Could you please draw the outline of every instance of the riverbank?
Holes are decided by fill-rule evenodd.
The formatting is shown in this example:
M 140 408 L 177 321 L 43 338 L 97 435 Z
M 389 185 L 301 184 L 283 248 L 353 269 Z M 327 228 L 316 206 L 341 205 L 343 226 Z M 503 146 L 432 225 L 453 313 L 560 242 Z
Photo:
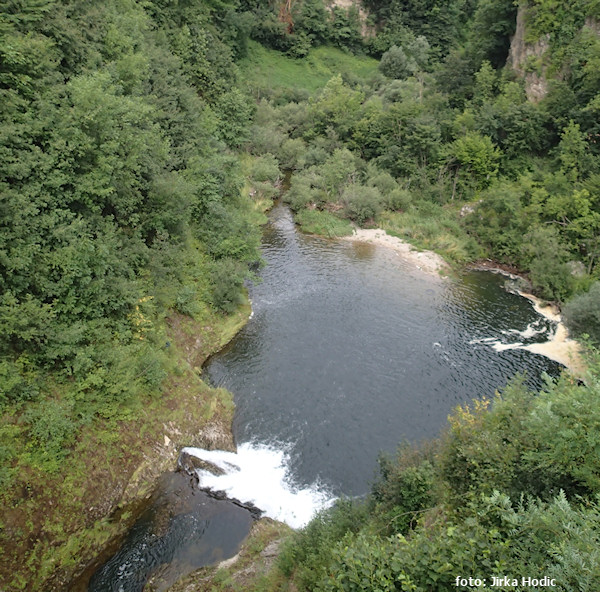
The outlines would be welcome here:
M 546 302 L 531 294 L 523 292 L 518 292 L 521 296 L 531 301 L 537 313 L 546 318 L 556 323 L 556 329 L 553 335 L 547 342 L 541 343 L 535 343 L 523 347 L 534 354 L 542 355 L 563 365 L 576 377 L 580 379 L 584 377 L 587 369 L 587 365 L 583 357 L 581 345 L 575 340 L 570 338 L 567 327 L 563 324 L 561 314 L 556 307 Z
M 577 378 L 582 378 L 586 371 L 586 364 L 583 358 L 581 345 L 575 340 L 570 338 L 559 311 L 556 307 L 529 293 L 522 291 L 518 291 L 519 295 L 531 301 L 537 313 L 546 318 L 556 323 L 556 329 L 552 336 L 547 342 L 530 344 L 522 347 L 532 353 L 544 356 L 563 365 Z M 420 271 L 440 275 L 450 270 L 450 265 L 438 254 L 432 251 L 418 251 L 409 243 L 399 238 L 390 235 L 384 230 L 379 228 L 371 229 L 356 228 L 352 235 L 341 237 L 341 239 L 356 242 L 364 242 L 389 248 Z M 488 265 L 479 265 L 473 268 L 496 273 L 500 273 L 514 280 L 523 279 L 514 269 L 503 268 L 490 261 Z
M 546 342 L 530 344 L 521 347 L 533 353 L 544 356 L 563 365 L 577 378 L 583 378 L 587 370 L 587 365 L 584 359 L 582 347 L 580 343 L 569 337 L 568 329 L 562 321 L 562 317 L 557 306 L 547 302 L 525 290 L 517 288 L 515 292 L 530 301 L 538 314 L 556 324 L 556 328 L 550 339 Z M 472 269 L 485 271 L 500 274 L 524 285 L 530 285 L 527 279 L 515 268 L 489 260 L 473 265 Z
M 426 273 L 441 274 L 449 270 L 450 266 L 441 256 L 432 251 L 418 251 L 409 243 L 397 237 L 391 236 L 384 230 L 379 228 L 371 229 L 355 228 L 353 235 L 341 237 L 341 239 L 356 242 L 364 242 L 389 248 L 394 251 L 405 260 L 411 263 L 417 269 Z
M 117 421 L 97 419 L 83 430 L 61 469 L 51 474 L 29 466 L 18 474 L 13 485 L 2 493 L 3 513 L 0 540 L 3 552 L 0 562 L 1 588 L 9 590 L 85 590 L 85 574 L 90 574 L 113 551 L 143 509 L 162 473 L 175 468 L 180 449 L 188 445 L 234 450 L 231 424 L 234 408 L 232 396 L 227 390 L 210 388 L 201 378 L 201 366 L 207 358 L 228 343 L 247 321 L 252 311 L 248 300 L 237 312 L 226 317 L 214 313 L 198 321 L 175 312 L 166 319 L 165 329 L 169 342 L 169 358 L 172 369 L 160 395 L 144 400 L 124 418 Z

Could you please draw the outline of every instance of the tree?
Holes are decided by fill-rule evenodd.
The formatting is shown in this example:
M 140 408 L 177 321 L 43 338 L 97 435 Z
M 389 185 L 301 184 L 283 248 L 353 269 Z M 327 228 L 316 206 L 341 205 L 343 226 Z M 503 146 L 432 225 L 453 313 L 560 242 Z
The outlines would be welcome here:
M 427 63 L 429 55 L 429 45 L 425 37 L 421 36 L 409 42 L 404 47 L 393 46 L 387 51 L 383 55 L 379 64 L 380 71 L 386 76 L 390 78 L 402 79 L 415 74 L 418 71 L 424 69 Z
M 525 236 L 521 251 L 523 264 L 529 269 L 529 275 L 535 291 L 544 299 L 558 301 L 563 301 L 571 294 L 573 281 L 567 262 L 569 258 L 569 251 L 561 240 L 558 230 L 554 227 L 548 226 L 536 226 Z
M 364 99 L 364 94 L 345 85 L 340 74 L 337 74 L 328 81 L 325 87 L 317 99 L 311 101 L 309 111 L 313 117 L 314 127 L 317 133 L 324 134 L 328 128 L 332 128 L 343 138 L 347 138 L 360 115 L 360 108 Z
M 586 169 L 587 143 L 583 134 L 580 130 L 580 126 L 571 120 L 566 128 L 563 130 L 558 148 L 558 155 L 563 173 L 572 181 L 577 181 L 580 176 L 580 173 Z
M 596 281 L 590 288 L 588 292 L 581 294 L 575 296 L 566 303 L 562 310 L 563 317 L 567 326 L 574 336 L 580 336 L 587 334 L 592 338 L 596 345 L 600 345 L 600 282 Z
M 464 136 L 457 139 L 449 146 L 449 162 L 454 169 L 455 189 L 459 183 L 463 189 L 472 188 L 478 190 L 489 187 L 498 173 L 499 163 L 501 155 L 500 151 L 487 136 L 483 136 L 475 132 L 469 132 Z

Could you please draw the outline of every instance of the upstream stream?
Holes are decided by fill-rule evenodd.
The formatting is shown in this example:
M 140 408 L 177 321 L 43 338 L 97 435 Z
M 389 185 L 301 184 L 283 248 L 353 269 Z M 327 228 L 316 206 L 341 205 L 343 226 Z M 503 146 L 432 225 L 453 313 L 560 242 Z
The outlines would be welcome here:
M 236 403 L 234 430 L 239 454 L 186 450 L 208 460 L 226 473 L 220 477 L 200 470 L 200 486 L 228 492 L 229 497 L 254 504 L 271 516 L 297 527 L 305 523 L 315 511 L 339 495 L 358 496 L 365 494 L 375 477 L 379 452 L 393 453 L 400 441 L 414 442 L 440 434 L 453 407 L 474 398 L 492 395 L 518 372 L 524 372 L 532 389 L 541 386 L 543 372 L 556 376 L 561 366 L 523 348 L 529 343 L 547 341 L 556 327 L 536 313 L 529 301 L 504 289 L 504 277 L 484 272 L 469 272 L 451 280 L 425 273 L 389 249 L 364 243 L 328 240 L 299 234 L 286 206 L 274 207 L 262 242 L 266 266 L 261 270 L 262 282 L 251 288 L 253 315 L 247 325 L 226 349 L 208 361 L 205 371 L 212 383 L 233 391 Z M 247 532 L 248 519 L 236 509 L 222 517 L 222 543 L 210 528 L 211 518 L 222 514 L 204 498 L 194 512 L 174 513 L 168 525 L 162 525 L 163 555 L 147 558 L 142 553 L 150 546 L 147 530 L 138 525 L 139 537 L 132 531 L 120 553 L 95 574 L 88 590 L 141 590 L 149 574 L 158 567 L 167 572 L 177 556 L 181 564 L 165 579 L 164 590 L 179 574 L 234 554 L 243 534 L 232 544 L 230 532 Z M 144 575 L 131 576 L 138 564 L 144 566 Z M 191 558 L 202 547 L 201 560 Z M 202 503 L 211 509 L 203 516 Z M 211 531 L 210 545 L 203 537 Z

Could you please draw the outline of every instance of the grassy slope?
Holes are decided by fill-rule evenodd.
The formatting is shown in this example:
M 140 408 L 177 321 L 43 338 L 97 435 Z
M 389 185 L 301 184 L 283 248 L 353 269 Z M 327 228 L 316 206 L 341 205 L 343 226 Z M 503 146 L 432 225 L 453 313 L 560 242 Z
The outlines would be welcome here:
M 321 47 L 312 49 L 307 57 L 302 59 L 293 59 L 277 51 L 266 48 L 255 42 L 250 42 L 248 56 L 240 62 L 240 68 L 243 79 L 256 95 L 260 96 L 266 93 L 270 95 L 291 90 L 313 94 L 324 86 L 335 74 L 340 74 L 345 78 L 351 80 L 363 79 L 367 80 L 378 75 L 377 60 L 364 56 L 356 56 L 333 47 Z
M 137 402 L 131 406 L 128 420 L 97 421 L 83 429 L 74 448 L 58 472 L 51 475 L 24 465 L 18 473 L 14 487 L 0 493 L 3 513 L 0 529 L 0 588 L 7 590 L 60 590 L 92 560 L 103 546 L 129 528 L 135 515 L 135 509 L 152 491 L 156 479 L 164 470 L 173 470 L 180 447 L 187 445 L 217 445 L 225 448 L 233 446 L 230 433 L 233 405 L 231 395 L 222 389 L 211 389 L 200 379 L 199 369 L 204 360 L 230 340 L 245 323 L 251 307 L 247 304 L 236 313 L 226 318 L 212 314 L 199 322 L 174 312 L 167 320 L 166 332 L 170 340 L 169 357 L 170 373 L 160 396 Z M 210 425 L 212 434 L 218 434 L 218 442 L 207 442 L 203 434 Z

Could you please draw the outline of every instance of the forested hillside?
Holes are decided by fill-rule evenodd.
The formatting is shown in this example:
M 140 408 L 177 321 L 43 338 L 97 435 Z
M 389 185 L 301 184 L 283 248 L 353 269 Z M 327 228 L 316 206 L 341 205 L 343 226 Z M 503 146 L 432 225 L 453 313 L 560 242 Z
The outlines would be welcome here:
M 153 419 L 144 417 L 146 407 L 177 391 L 170 376 L 177 371 L 180 355 L 171 341 L 174 327 L 193 320 L 201 350 L 210 354 L 210 337 L 244 301 L 243 281 L 258 264 L 261 212 L 243 191 L 244 177 L 235 149 L 245 142 L 254 103 L 237 85 L 236 40 L 243 37 L 233 4 L 225 2 L 39 1 L 1 2 L 0 25 L 0 127 L 0 283 L 0 407 L 0 480 L 3 492 L 1 588 L 43 589 L 42 581 L 63 561 L 77 565 L 80 542 L 70 536 L 84 525 L 91 528 L 111 499 L 90 500 L 89 469 L 96 470 L 106 493 L 127 484 L 127 455 L 140 455 L 136 442 L 122 443 L 129 429 L 144 435 Z M 62 507 L 41 516 L 41 505 Z
M 0 407 L 0 483 L 2 487 L 0 586 L 9 589 L 60 589 L 60 578 L 76 574 L 90 549 L 109 540 L 113 527 L 102 521 L 114 507 L 89 504 L 90 484 L 83 476 L 97 450 L 115 505 L 135 467 L 129 456 L 137 437 L 162 438 L 161 426 L 176 415 L 176 405 L 197 388 L 210 400 L 198 378 L 200 362 L 222 341 L 218 334 L 245 302 L 243 284 L 259 267 L 260 224 L 286 173 L 291 185 L 285 196 L 303 230 L 334 237 L 351 232 L 352 224 L 378 226 L 422 248 L 434 249 L 459 265 L 489 257 L 527 275 L 536 294 L 560 303 L 572 331 L 600 342 L 600 17 L 597 1 L 530 0 L 518 7 L 510 0 L 449 0 L 357 2 L 225 0 L 0 1 Z M 586 388 L 564 379 L 536 399 L 517 384 L 487 410 L 457 411 L 449 434 L 435 453 L 404 453 L 399 461 L 386 461 L 369 505 L 376 522 L 367 522 L 364 509 L 341 506 L 309 527 L 284 555 L 282 568 L 302 588 L 336 590 L 447 590 L 457 575 L 529 575 L 557 574 L 563 590 L 597 590 L 600 576 L 595 550 L 598 536 L 596 416 L 597 368 L 593 363 Z
M 253 153 L 276 157 L 281 167 L 295 171 L 287 198 L 304 228 L 325 229 L 328 221 L 340 230 L 337 218 L 347 218 L 359 224 L 376 224 L 423 247 L 432 248 L 459 262 L 489 257 L 528 273 L 534 290 L 546 299 L 564 302 L 574 294 L 586 291 L 598 275 L 600 228 L 598 61 L 600 46 L 595 4 L 588 2 L 562 8 L 543 2 L 517 8 L 512 2 L 476 3 L 365 3 L 372 26 L 357 47 L 354 41 L 362 26 L 357 12 L 348 11 L 345 39 L 339 36 L 337 10 L 320 30 L 310 19 L 316 3 L 300 2 L 286 49 L 288 55 L 298 55 L 297 43 L 327 43 L 371 55 L 379 60 L 378 74 L 366 77 L 351 71 L 331 78 L 323 91 L 309 97 L 300 80 L 287 96 L 257 86 L 254 95 L 261 97 L 255 121 L 259 128 L 247 145 Z M 255 37 L 280 50 L 283 43 L 265 33 L 263 24 Z

